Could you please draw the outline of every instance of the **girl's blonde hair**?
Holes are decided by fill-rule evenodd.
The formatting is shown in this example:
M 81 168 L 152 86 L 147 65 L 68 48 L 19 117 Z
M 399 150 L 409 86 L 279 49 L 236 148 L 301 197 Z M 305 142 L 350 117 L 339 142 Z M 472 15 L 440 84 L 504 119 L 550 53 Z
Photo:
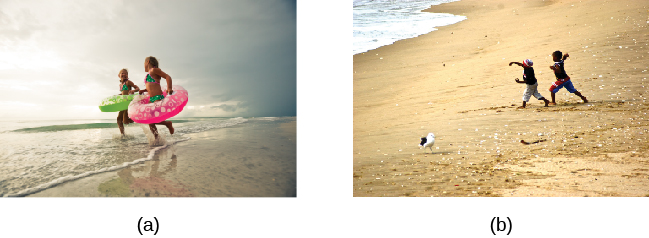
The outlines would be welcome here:
M 145 63 L 148 59 L 150 65 L 155 68 L 158 68 L 159 66 L 159 64 L 156 58 L 152 56 L 145 58 Z
M 126 73 L 128 73 L 128 69 L 125 68 L 121 69 L 118 73 L 118 77 L 120 72 L 121 74 L 122 71 L 126 71 Z

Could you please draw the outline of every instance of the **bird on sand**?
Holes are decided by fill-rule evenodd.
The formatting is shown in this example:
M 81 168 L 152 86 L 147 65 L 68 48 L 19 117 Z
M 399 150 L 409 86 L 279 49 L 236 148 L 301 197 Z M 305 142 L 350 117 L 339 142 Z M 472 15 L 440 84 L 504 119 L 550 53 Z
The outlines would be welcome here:
M 422 146 L 424 149 L 428 147 L 431 151 L 433 154 L 432 147 L 435 141 L 435 135 L 432 133 L 430 133 L 426 136 L 428 137 L 421 137 L 420 150 Z

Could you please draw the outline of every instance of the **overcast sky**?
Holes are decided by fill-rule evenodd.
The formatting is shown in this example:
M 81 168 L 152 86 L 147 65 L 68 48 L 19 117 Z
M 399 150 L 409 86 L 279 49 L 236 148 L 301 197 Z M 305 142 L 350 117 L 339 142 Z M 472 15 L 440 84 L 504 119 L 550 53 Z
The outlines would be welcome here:
M 171 1 L 4 1 L 0 2 L 0 117 L 15 117 L 114 118 L 118 113 L 101 113 L 97 106 L 103 98 L 118 94 L 118 71 L 123 68 L 129 69 L 129 78 L 143 89 L 144 60 L 148 55 L 159 59 L 160 68 L 173 78 L 173 84 L 182 86 L 188 90 L 190 99 L 186 108 L 179 116 L 296 116 L 296 2 L 288 0 L 249 1 L 245 0 Z

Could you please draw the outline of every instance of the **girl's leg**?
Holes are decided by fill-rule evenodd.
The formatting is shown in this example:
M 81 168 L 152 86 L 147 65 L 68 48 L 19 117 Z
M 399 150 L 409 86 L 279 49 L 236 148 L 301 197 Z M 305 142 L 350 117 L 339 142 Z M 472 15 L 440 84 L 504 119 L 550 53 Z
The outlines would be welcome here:
M 170 133 L 170 134 L 174 134 L 175 129 L 173 128 L 172 123 L 171 121 L 164 121 L 160 123 L 164 125 L 168 128 L 168 129 Z
M 121 134 L 124 135 L 124 127 L 122 122 L 123 120 L 123 111 L 119 111 L 121 112 L 118 112 L 117 122 L 118 126 L 119 129 Z
M 150 129 L 156 140 L 158 138 L 158 134 L 157 127 L 156 128 L 155 124 L 149 124 Z
M 164 122 L 156 123 L 157 124 L 158 124 L 166 126 L 169 130 L 170 134 L 174 134 L 175 129 L 173 128 L 172 123 L 171 121 L 162 121 Z
M 132 121 L 128 115 L 128 111 L 126 110 L 124 111 L 123 112 L 123 124 L 129 124 L 134 122 L 133 119 Z

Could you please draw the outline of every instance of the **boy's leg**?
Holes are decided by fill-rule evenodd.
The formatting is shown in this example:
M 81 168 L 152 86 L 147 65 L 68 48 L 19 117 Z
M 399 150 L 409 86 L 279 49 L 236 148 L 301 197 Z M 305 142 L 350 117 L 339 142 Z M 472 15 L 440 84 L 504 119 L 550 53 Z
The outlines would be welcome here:
M 541 100 L 545 103 L 545 107 L 548 107 L 549 101 L 542 96 L 538 91 L 538 83 L 534 85 L 534 90 L 533 94 L 536 99 Z
M 569 81 L 565 82 L 557 81 L 550 87 L 549 91 L 551 92 L 551 99 L 552 99 L 551 103 L 548 104 L 551 105 L 556 105 L 555 96 L 555 95 L 558 91 L 569 83 L 571 82 Z
M 516 109 L 524 109 L 526 106 L 526 101 L 523 101 L 522 106 L 521 106 Z
M 587 98 L 580 93 L 581 92 L 576 91 L 574 94 L 580 97 L 584 102 L 584 103 L 588 103 L 588 102 Z
M 555 98 L 555 93 L 553 92 L 551 92 L 551 103 L 550 101 L 549 105 L 556 105 Z
M 536 89 L 536 84 L 534 85 L 530 85 L 526 84 L 526 88 L 524 92 L 523 98 L 523 102 L 522 106 L 518 107 L 518 109 L 522 109 L 526 107 L 526 102 L 528 102 L 531 97 Z
M 550 102 L 546 99 L 543 97 L 542 97 L 538 99 L 544 101 L 545 107 L 549 107 L 548 106 Z
M 569 81 L 564 84 L 566 84 L 565 86 L 567 90 L 571 93 L 573 93 L 581 98 L 584 102 L 585 103 L 589 102 L 588 101 L 585 96 L 583 96 L 580 92 L 575 89 L 571 81 Z

